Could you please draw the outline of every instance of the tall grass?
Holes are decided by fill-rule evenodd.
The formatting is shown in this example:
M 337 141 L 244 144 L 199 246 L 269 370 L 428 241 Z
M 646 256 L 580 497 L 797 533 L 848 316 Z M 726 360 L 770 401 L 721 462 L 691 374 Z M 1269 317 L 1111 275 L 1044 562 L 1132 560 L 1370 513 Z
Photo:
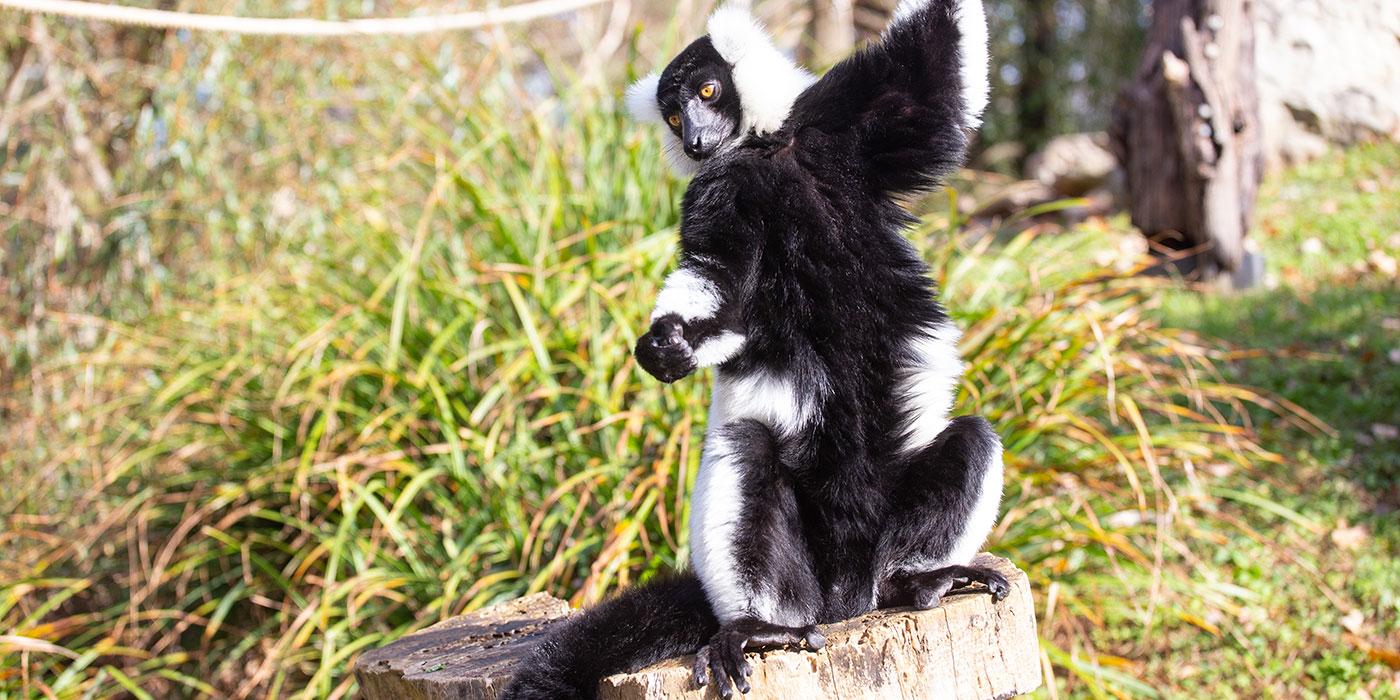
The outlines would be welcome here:
M 707 394 L 703 377 L 665 388 L 637 371 L 629 350 L 674 253 L 679 187 L 663 170 L 657 142 L 620 118 L 609 95 L 582 88 L 527 102 L 509 81 L 481 83 L 470 97 L 452 89 L 441 64 L 428 59 L 413 67 L 431 77 L 366 104 L 346 129 L 383 150 L 322 187 L 324 225 L 292 230 L 257 263 L 207 289 L 183 289 L 131 324 L 80 317 L 65 322 L 95 331 L 94 348 L 43 363 L 19 397 L 42 396 L 42 416 L 27 415 L 47 445 L 18 455 L 7 476 L 18 484 L 3 546 L 12 557 L 0 570 L 1 688 L 60 697 L 211 695 L 342 697 L 354 688 L 347 669 L 357 653 L 437 620 L 505 598 L 547 589 L 583 605 L 686 558 L 687 493 L 696 468 Z M 951 207 L 935 196 L 915 237 L 941 276 L 948 304 L 967 330 L 963 348 L 969 368 L 958 410 L 990 417 L 1008 446 L 1008 502 L 990 547 L 1026 567 L 1038 592 L 1046 659 L 1063 689 L 1152 695 L 1132 674 L 1131 648 L 1095 649 L 1091 634 L 1109 606 L 1130 610 L 1146 635 L 1165 619 L 1206 626 L 1248 593 L 1193 571 L 1194 560 L 1214 539 L 1212 467 L 1273 458 L 1255 443 L 1240 404 L 1270 400 L 1216 378 L 1212 346 L 1149 321 L 1150 285 L 1083 263 L 1083 237 L 1023 234 L 1004 242 L 964 235 Z M 217 223 L 271 238 L 267 220 L 232 216 Z

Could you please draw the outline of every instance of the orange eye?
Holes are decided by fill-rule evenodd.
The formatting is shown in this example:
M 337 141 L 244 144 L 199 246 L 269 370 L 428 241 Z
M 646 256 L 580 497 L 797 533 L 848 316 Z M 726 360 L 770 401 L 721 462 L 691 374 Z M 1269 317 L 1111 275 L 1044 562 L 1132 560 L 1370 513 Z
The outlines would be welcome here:
M 702 98 L 708 100 L 713 98 L 716 93 L 716 86 L 712 83 L 707 83 L 700 88 L 699 93 Z
M 677 114 L 671 114 L 667 119 L 668 124 L 673 127 L 679 127 L 681 124 L 681 117 Z

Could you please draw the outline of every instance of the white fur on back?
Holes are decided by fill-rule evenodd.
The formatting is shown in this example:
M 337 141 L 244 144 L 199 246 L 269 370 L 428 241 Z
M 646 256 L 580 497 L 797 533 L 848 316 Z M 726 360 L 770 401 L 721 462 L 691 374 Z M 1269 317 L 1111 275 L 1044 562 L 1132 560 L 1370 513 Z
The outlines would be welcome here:
M 708 20 L 708 33 L 717 51 L 730 64 L 743 111 L 742 134 L 752 130 L 764 134 L 778 130 L 786 120 L 796 99 L 816 78 L 787 57 L 773 43 L 766 30 L 744 8 L 731 5 L 718 9 Z
M 804 397 L 798 395 L 795 382 L 789 376 L 758 370 L 743 375 L 717 374 L 711 405 L 718 409 L 719 413 L 712 411 L 711 418 L 720 420 L 722 424 L 745 419 L 754 419 L 766 425 L 781 437 L 790 436 L 808 425 L 813 417 L 818 397 Z
M 798 626 L 810 623 L 799 609 L 784 608 L 776 591 L 761 580 L 756 586 L 746 585 L 738 571 L 733 544 L 744 508 L 743 457 L 724 435 L 724 427 L 740 419 L 755 418 L 781 434 L 786 426 L 803 425 L 811 410 L 802 408 L 791 390 L 793 383 L 766 375 L 753 382 L 720 373 L 716 374 L 701 465 L 692 491 L 689 530 L 690 561 L 721 624 L 749 615 L 779 625 Z
M 965 108 L 964 125 L 971 130 L 981 126 L 981 118 L 989 100 L 990 88 L 989 75 L 988 30 L 982 0 L 957 0 L 955 13 L 960 35 L 959 48 L 961 81 Z M 896 26 L 930 4 L 930 0 L 902 0 L 896 8 L 890 27 Z
M 662 290 L 658 295 L 655 306 L 650 318 L 653 322 L 662 316 L 675 313 L 687 322 L 711 318 L 715 315 L 720 307 L 721 299 L 719 290 L 712 282 L 689 269 L 681 267 L 667 277 Z
M 700 580 L 717 618 L 723 623 L 743 616 L 750 611 L 750 595 L 739 579 L 732 543 L 744 505 L 739 458 L 718 429 L 722 424 L 713 422 L 717 403 L 712 404 L 711 421 L 691 499 L 689 547 L 691 565 Z
M 968 565 L 981 549 L 996 523 L 1004 487 L 1004 469 L 1002 452 L 999 448 L 995 455 L 986 468 L 975 505 L 964 524 L 963 529 L 955 541 L 946 561 L 937 566 L 960 565 Z
M 950 321 L 927 329 L 907 340 L 905 351 L 908 364 L 901 369 L 896 395 L 904 412 L 901 451 L 907 454 L 929 445 L 947 426 L 958 386 L 964 369 L 957 346 L 961 333 Z

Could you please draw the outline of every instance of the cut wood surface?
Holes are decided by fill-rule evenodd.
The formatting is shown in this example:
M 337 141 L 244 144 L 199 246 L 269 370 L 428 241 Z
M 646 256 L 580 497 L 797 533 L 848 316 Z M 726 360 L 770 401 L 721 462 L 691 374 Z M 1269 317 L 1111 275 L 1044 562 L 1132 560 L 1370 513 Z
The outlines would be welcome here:
M 948 594 L 937 609 L 926 611 L 896 610 L 875 612 L 855 619 L 821 627 L 829 642 L 820 653 L 783 649 L 751 653 L 753 691 L 745 697 L 751 700 L 776 700 L 780 698 L 841 698 L 845 699 L 946 698 L 952 700 L 981 700 L 1012 697 L 1038 688 L 1041 673 L 1032 597 L 1027 577 L 1006 560 L 983 553 L 976 563 L 1001 570 L 1011 584 L 1011 594 L 997 604 L 980 588 Z M 568 604 L 545 594 L 535 594 L 443 622 L 361 656 L 354 666 L 362 697 L 368 700 L 413 699 L 489 700 L 497 697 L 518 662 L 540 641 L 550 626 L 570 615 Z M 690 680 L 691 657 L 684 657 L 604 680 L 599 693 L 604 700 L 646 700 L 717 697 L 714 691 L 693 686 Z

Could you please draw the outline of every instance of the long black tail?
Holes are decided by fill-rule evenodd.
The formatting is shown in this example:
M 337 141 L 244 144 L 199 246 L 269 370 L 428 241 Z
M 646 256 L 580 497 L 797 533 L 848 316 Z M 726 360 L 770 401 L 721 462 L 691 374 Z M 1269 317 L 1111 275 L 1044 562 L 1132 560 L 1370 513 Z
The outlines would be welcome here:
M 609 600 L 576 615 L 550 632 L 517 671 L 499 700 L 590 700 L 596 697 L 600 680 L 612 674 L 639 669 L 663 659 L 698 651 L 718 630 L 718 624 L 697 578 L 688 571 L 627 590 Z

